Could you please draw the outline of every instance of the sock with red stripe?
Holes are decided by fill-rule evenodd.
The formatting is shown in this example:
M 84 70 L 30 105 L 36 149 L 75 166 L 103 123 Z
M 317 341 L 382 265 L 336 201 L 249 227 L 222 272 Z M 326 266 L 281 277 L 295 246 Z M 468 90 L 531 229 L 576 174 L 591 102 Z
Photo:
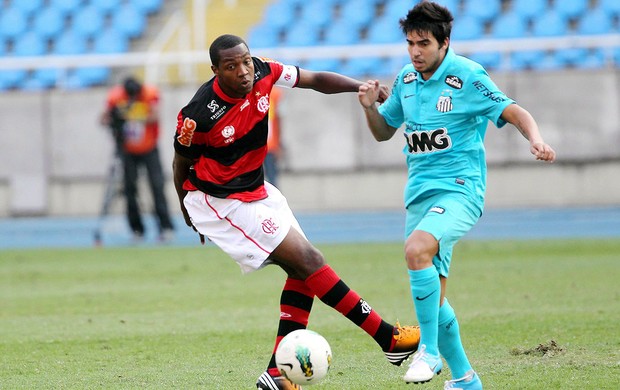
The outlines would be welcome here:
M 364 300 L 354 291 L 349 288 L 331 268 L 329 265 L 325 265 L 308 277 L 305 281 L 306 286 L 323 302 L 338 311 L 351 321 L 361 328 L 375 340 L 384 351 L 389 351 L 392 347 L 393 334 L 394 326 L 384 321 L 378 313 Z
M 303 280 L 287 278 L 280 299 L 280 320 L 278 328 L 276 340 L 271 359 L 268 366 L 268 371 L 271 376 L 276 377 L 280 375 L 275 363 L 275 352 L 280 342 L 285 335 L 295 330 L 307 328 L 310 312 L 313 304 L 314 294 L 306 285 Z

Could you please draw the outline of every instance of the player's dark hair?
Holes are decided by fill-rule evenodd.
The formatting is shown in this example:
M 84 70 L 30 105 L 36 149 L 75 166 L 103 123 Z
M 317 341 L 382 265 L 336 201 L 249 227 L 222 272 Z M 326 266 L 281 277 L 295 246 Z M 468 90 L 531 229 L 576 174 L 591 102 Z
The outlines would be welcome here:
M 124 79 L 123 86 L 125 91 L 128 96 L 132 98 L 136 98 L 140 93 L 142 89 L 142 85 L 138 80 L 131 76 Z
M 223 50 L 232 48 L 240 44 L 244 44 L 247 48 L 248 47 L 247 43 L 240 37 L 235 35 L 229 34 L 224 34 L 215 39 L 210 46 L 209 51 L 210 58 L 212 65 L 217 66 L 219 65 L 220 57 L 220 51 Z
M 419 3 L 409 11 L 405 18 L 401 18 L 399 22 L 402 30 L 405 35 L 413 30 L 418 33 L 425 32 L 430 32 L 437 40 L 442 45 L 446 38 L 450 37 L 452 27 L 452 23 L 454 19 L 450 11 L 445 7 L 430 1 L 424 1 Z

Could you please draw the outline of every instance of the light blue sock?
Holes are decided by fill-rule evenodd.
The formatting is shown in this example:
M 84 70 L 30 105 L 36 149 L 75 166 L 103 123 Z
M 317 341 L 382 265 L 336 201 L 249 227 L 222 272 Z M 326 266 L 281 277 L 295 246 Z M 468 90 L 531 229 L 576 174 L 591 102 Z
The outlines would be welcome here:
M 439 275 L 435 267 L 433 266 L 420 270 L 409 270 L 410 285 L 417 317 L 420 328 L 421 336 L 420 344 L 426 345 L 426 351 L 434 355 L 439 355 L 438 344 L 438 327 L 439 301 L 441 293 L 441 289 Z
M 472 367 L 466 355 L 461 340 L 459 326 L 454 310 L 445 298 L 443 304 L 439 310 L 438 344 L 440 352 L 448 364 L 452 373 L 452 378 L 454 379 L 463 377 Z

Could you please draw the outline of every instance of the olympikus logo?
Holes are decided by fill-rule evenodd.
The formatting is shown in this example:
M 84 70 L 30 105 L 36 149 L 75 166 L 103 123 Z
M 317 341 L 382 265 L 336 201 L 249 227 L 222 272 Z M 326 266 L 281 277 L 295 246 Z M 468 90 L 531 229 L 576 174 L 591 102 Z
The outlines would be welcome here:
M 196 129 L 196 122 L 189 118 L 185 118 L 182 126 L 180 130 L 180 133 L 177 137 L 178 142 L 182 145 L 187 147 L 191 146 L 191 142 L 193 137 L 193 135 Z

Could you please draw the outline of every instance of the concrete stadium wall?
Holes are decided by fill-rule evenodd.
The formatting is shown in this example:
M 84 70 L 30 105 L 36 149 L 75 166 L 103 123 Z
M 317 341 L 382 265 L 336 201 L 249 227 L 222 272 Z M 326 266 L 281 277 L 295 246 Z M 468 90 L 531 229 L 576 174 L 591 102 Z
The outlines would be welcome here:
M 486 138 L 489 166 L 487 207 L 598 205 L 620 204 L 620 184 L 615 179 L 620 170 L 620 78 L 617 70 L 606 71 L 494 74 L 496 84 L 535 116 L 547 141 L 557 149 L 559 161 L 550 166 L 533 161 L 529 154 L 527 141 L 510 125 L 498 130 L 490 124 Z M 7 92 L 0 95 L 0 133 L 3 141 L 0 145 L 0 217 L 27 215 L 96 215 L 101 207 L 106 175 L 112 160 L 112 141 L 107 130 L 99 125 L 98 118 L 103 108 L 107 88 L 80 91 L 28 92 Z M 285 91 L 283 142 L 286 149 L 283 175 L 280 186 L 294 209 L 307 210 L 352 209 L 381 209 L 402 207 L 402 190 L 406 177 L 402 137 L 397 135 L 390 141 L 378 144 L 369 134 L 355 94 L 327 95 L 301 89 Z M 172 141 L 178 111 L 192 96 L 197 87 L 162 87 L 162 134 L 160 145 L 165 171 L 171 177 Z M 167 189 L 172 210 L 178 210 L 176 196 L 170 179 Z M 145 205 L 151 200 L 145 186 L 142 190 Z M 117 202 L 112 212 L 122 212 L 122 202 Z

